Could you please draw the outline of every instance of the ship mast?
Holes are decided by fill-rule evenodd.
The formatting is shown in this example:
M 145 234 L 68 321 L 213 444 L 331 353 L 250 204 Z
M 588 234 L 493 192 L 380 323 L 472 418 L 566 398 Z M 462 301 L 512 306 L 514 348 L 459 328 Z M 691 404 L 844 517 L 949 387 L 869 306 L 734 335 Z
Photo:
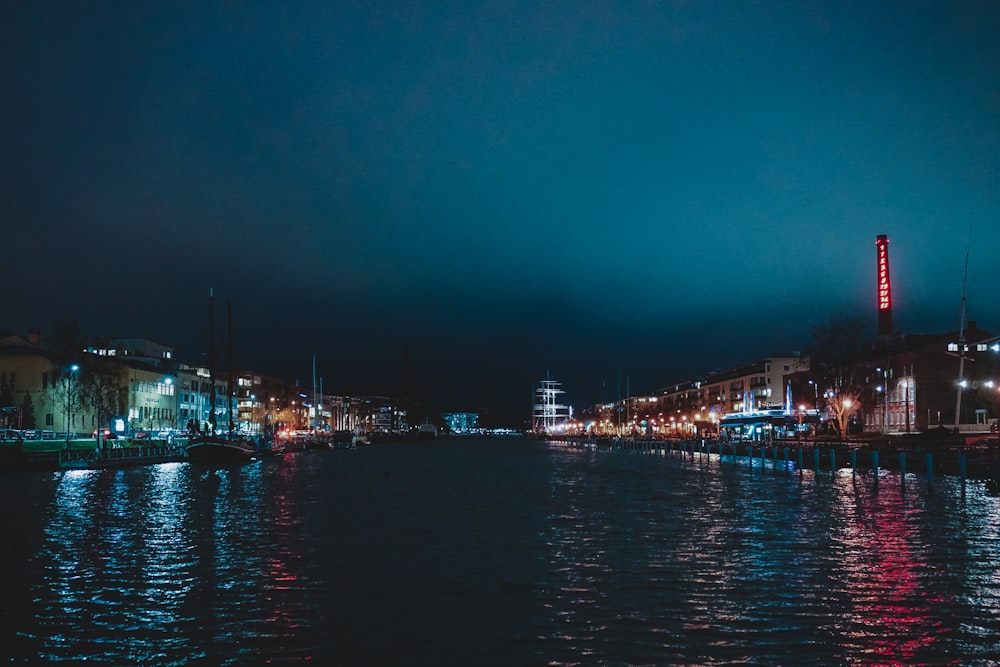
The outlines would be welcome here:
M 216 388 L 215 384 L 216 366 L 215 334 L 214 315 L 214 289 L 210 287 L 209 302 L 209 346 L 208 355 L 210 394 L 210 414 L 209 418 L 211 435 L 215 436 L 217 428 L 216 401 Z
M 956 403 L 954 421 L 954 427 L 956 435 L 959 431 L 962 394 L 965 382 L 964 375 L 964 364 L 966 352 L 965 331 L 967 308 L 967 301 L 966 296 L 969 254 L 971 243 L 972 226 L 970 222 L 969 240 L 965 260 L 961 306 L 960 311 L 959 334 L 958 349 L 959 361 L 958 380 L 956 392 Z

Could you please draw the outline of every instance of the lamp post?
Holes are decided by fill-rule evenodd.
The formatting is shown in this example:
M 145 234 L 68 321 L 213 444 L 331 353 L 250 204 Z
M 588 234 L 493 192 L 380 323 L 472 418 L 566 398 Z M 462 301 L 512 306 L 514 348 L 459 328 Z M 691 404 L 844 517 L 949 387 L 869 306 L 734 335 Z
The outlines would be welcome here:
M 848 398 L 842 400 L 842 407 L 843 421 L 842 425 L 845 441 L 849 443 L 849 420 L 851 413 L 851 409 L 853 405 L 853 401 Z
M 72 419 L 73 388 L 74 374 L 80 370 L 79 364 L 72 364 L 69 369 L 66 382 L 66 408 L 67 412 L 66 427 L 66 441 L 67 449 L 69 448 L 70 434 L 70 427 Z
M 909 384 L 908 380 L 903 380 L 902 385 L 904 392 L 904 409 L 905 431 L 908 435 L 910 432 L 910 425 L 909 402 Z

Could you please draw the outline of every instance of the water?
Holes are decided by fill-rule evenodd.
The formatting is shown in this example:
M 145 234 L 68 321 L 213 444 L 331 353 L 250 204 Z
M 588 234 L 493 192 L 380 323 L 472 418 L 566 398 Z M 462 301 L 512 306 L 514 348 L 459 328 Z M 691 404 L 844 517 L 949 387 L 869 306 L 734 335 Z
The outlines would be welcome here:
M 985 494 L 982 484 L 937 478 L 929 494 L 925 478 L 911 474 L 902 490 L 897 476 L 886 472 L 876 487 L 869 475 L 793 473 L 708 457 L 593 451 L 516 439 L 383 444 L 351 451 L 307 452 L 230 469 L 171 464 L 124 470 L 0 475 L 3 526 L 0 655 L 10 663 L 125 665 L 337 664 L 342 665 L 816 665 L 999 665 L 1000 655 L 1000 499 Z

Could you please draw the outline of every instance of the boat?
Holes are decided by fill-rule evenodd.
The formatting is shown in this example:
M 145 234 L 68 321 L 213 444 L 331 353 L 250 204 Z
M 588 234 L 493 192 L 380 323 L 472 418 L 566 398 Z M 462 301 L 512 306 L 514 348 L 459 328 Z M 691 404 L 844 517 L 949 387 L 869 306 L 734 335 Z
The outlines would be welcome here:
M 228 403 L 227 410 L 229 425 L 227 432 L 220 434 L 217 430 L 215 372 L 214 294 L 210 288 L 209 303 L 209 360 L 210 406 L 210 432 L 193 436 L 188 442 L 184 450 L 190 462 L 212 464 L 249 462 L 257 453 L 257 447 L 249 437 L 234 435 L 232 400 L 233 395 L 232 370 L 232 328 L 231 307 L 227 305 L 227 322 L 228 326 L 227 345 L 229 361 L 227 388 Z
M 352 432 L 347 430 L 337 430 L 339 431 L 334 431 L 331 437 L 331 447 L 335 449 L 353 449 L 356 445 Z
M 186 453 L 189 461 L 197 463 L 236 463 L 249 461 L 257 455 L 257 448 L 252 441 L 242 437 L 231 438 L 224 435 L 206 434 L 192 438 L 186 446 Z
M 417 429 L 416 434 L 419 439 L 435 439 L 438 435 L 438 428 L 434 425 L 426 422 L 419 425 Z

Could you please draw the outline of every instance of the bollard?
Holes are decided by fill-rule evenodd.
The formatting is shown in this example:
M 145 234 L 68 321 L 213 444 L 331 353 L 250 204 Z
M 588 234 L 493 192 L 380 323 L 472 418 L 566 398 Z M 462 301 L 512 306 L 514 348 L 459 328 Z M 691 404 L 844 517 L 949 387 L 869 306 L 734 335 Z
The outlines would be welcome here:
M 933 483 L 933 459 L 931 453 L 927 453 L 925 457 L 925 468 L 927 476 L 928 484 Z
M 873 476 L 874 482 L 877 486 L 879 479 L 879 455 L 878 451 L 872 451 L 872 456 Z
M 966 472 L 967 462 L 966 455 L 963 453 L 958 456 L 959 468 L 961 480 L 963 487 L 964 487 L 966 480 Z
M 905 488 L 906 466 L 906 461 L 905 452 L 900 451 L 899 454 L 900 475 L 900 479 L 901 487 Z

